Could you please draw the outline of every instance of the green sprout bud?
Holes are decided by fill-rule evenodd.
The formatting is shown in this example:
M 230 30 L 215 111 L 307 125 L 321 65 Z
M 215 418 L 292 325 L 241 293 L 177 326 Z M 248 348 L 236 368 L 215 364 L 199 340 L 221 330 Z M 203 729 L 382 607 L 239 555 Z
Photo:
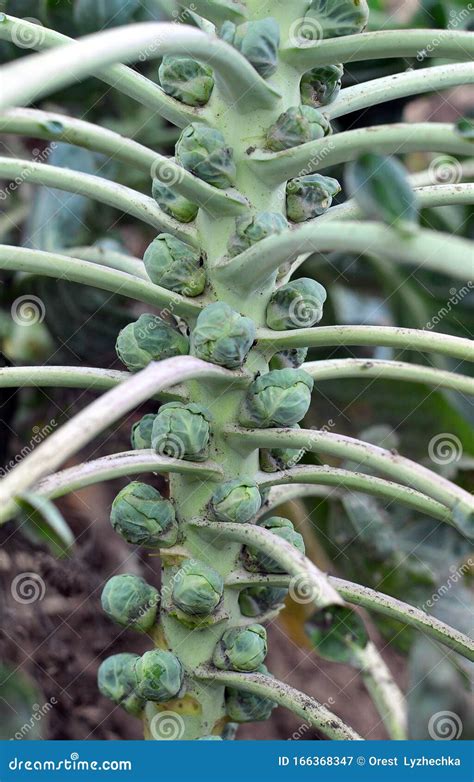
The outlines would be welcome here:
M 257 623 L 246 627 L 231 628 L 224 633 L 214 652 L 213 661 L 217 668 L 228 670 L 233 670 L 245 672 L 254 671 L 263 663 L 267 653 L 267 638 L 265 628 Z
M 149 363 L 178 355 L 186 355 L 189 351 L 189 342 L 187 338 L 158 316 L 149 314 L 143 314 L 134 322 L 129 324 L 120 331 L 116 343 L 116 351 L 119 358 L 131 372 L 136 372 L 146 367 Z
M 216 609 L 222 597 L 224 590 L 224 582 L 219 573 L 205 563 L 195 560 L 188 560 L 175 576 L 172 596 L 174 604 L 185 613 L 200 616 L 210 614 Z
M 199 252 L 195 250 L 185 243 L 170 234 L 163 233 L 153 240 L 145 252 L 143 259 L 146 271 L 151 281 L 169 290 L 191 297 L 199 296 L 204 290 L 206 283 L 206 275 Z
M 122 707 L 129 713 L 138 716 L 143 709 L 145 702 L 136 692 L 135 664 L 139 658 L 137 654 L 121 653 L 106 658 L 99 667 L 98 674 L 98 686 L 100 693 Z
M 261 496 L 257 485 L 252 479 L 236 479 L 219 485 L 212 498 L 211 503 L 212 510 L 214 514 L 220 521 L 231 522 L 246 523 L 257 514 L 261 506 Z
M 292 426 L 300 421 L 304 416 L 309 408 L 313 386 L 313 380 L 304 370 L 283 369 L 281 370 L 274 370 L 257 378 L 250 386 L 240 414 L 240 423 L 251 428 L 256 427 L 260 428 L 284 426 Z
M 152 196 L 163 211 L 180 222 L 187 223 L 191 222 L 196 218 L 199 208 L 198 206 L 166 186 L 159 180 L 155 178 L 152 183 Z
M 224 40 L 238 50 L 252 65 L 263 78 L 269 78 L 276 70 L 278 62 L 278 51 L 280 40 L 279 24 L 271 16 L 257 21 L 246 22 L 238 26 L 227 20 L 221 28 L 220 35 Z
M 232 186 L 236 175 L 236 169 L 233 159 L 233 150 L 227 146 L 223 134 L 218 130 L 199 123 L 191 123 L 182 132 L 176 146 L 176 162 L 199 178 L 220 189 L 224 189 Z
M 194 403 L 186 404 L 178 402 L 171 402 L 161 406 L 153 424 L 152 435 L 152 447 L 157 453 L 175 458 L 193 461 L 204 461 L 208 456 L 210 437 L 210 413 L 204 408 Z
M 155 624 L 159 600 L 159 592 L 142 578 L 131 574 L 122 574 L 113 577 L 107 581 L 101 595 L 101 602 L 104 612 L 114 621 L 121 626 L 130 627 L 141 632 L 148 632 Z
M 135 481 L 125 486 L 113 500 L 111 512 L 111 523 L 115 531 L 119 533 L 128 543 L 153 548 L 170 547 L 176 544 L 178 536 L 178 529 L 173 504 L 168 500 L 163 498 L 158 490 L 147 484 Z
M 131 435 L 131 442 L 132 448 L 139 450 L 151 448 L 151 437 L 154 420 L 156 416 L 155 414 L 146 414 L 137 422 L 132 426 Z
M 225 691 L 226 712 L 229 718 L 233 721 L 239 723 L 268 720 L 276 705 L 274 702 L 267 698 L 237 689 L 228 686 Z M 260 665 L 258 669 L 258 672 L 271 677 L 265 665 Z
M 183 685 L 183 670 L 181 664 L 176 656 L 170 652 L 159 649 L 155 649 L 144 653 L 145 654 L 135 662 L 135 671 L 138 695 L 147 701 L 162 702 L 167 701 L 177 696 Z
M 239 605 L 242 615 L 248 617 L 257 617 L 269 611 L 281 607 L 289 591 L 285 588 L 257 585 L 258 586 L 249 587 L 242 590 L 239 595 Z
M 325 288 L 317 282 L 310 278 L 301 278 L 291 281 L 277 289 L 271 297 L 266 310 L 266 321 L 269 328 L 276 330 L 294 329 L 312 327 L 321 320 L 323 312 L 323 306 L 327 296 Z
M 316 612 L 304 626 L 312 644 L 320 656 L 333 661 L 357 665 L 357 651 L 365 648 L 369 640 L 365 626 L 360 616 L 351 608 L 333 605 Z
M 339 183 L 336 179 L 318 174 L 312 174 L 307 176 L 299 177 L 288 181 L 286 189 L 286 196 L 287 218 L 293 222 L 299 223 L 311 219 L 324 213 L 331 205 L 333 197 L 339 193 L 341 188 Z
M 303 104 L 308 106 L 317 107 L 329 105 L 336 99 L 340 90 L 341 86 L 343 71 L 344 70 L 341 64 L 319 66 L 314 68 L 303 75 L 300 86 L 301 98 Z
M 283 448 L 278 448 L 268 449 L 262 448 L 260 451 L 260 468 L 266 472 L 272 472 L 289 469 L 295 466 L 301 459 L 305 453 L 305 449 Z M 296 424 L 290 428 L 299 429 L 299 425 Z
M 266 519 L 261 522 L 259 526 L 263 527 L 289 543 L 296 549 L 303 554 L 305 553 L 304 541 L 301 535 L 295 531 L 293 524 L 287 519 L 275 516 Z M 245 568 L 252 572 L 263 572 L 273 574 L 278 574 L 286 572 L 283 568 L 269 556 L 258 548 L 250 547 L 246 547 L 244 553 L 244 560 Z
M 197 319 L 196 324 L 191 336 L 191 350 L 192 354 L 206 361 L 232 369 L 241 368 L 255 339 L 255 326 L 252 320 L 241 315 L 224 302 L 214 302 L 201 311 Z
M 236 256 L 248 249 L 253 245 L 271 235 L 279 234 L 283 231 L 288 228 L 288 223 L 284 216 L 278 213 L 266 212 L 261 212 L 254 216 L 241 216 L 236 219 L 236 231 L 231 237 L 228 244 L 228 249 L 230 257 Z
M 308 348 L 290 348 L 275 354 L 270 361 L 270 369 L 299 368 L 306 360 L 308 352 Z
M 327 117 L 315 108 L 305 105 L 290 108 L 280 116 L 274 124 L 269 129 L 266 136 L 266 147 L 273 151 L 282 151 L 326 136 L 332 133 L 331 126 Z
M 315 40 L 345 36 L 361 32 L 367 24 L 369 14 L 369 10 L 366 0 L 312 0 L 309 9 L 305 15 L 302 27 L 304 37 Z
M 207 103 L 211 95 L 214 85 L 213 71 L 211 67 L 186 57 L 170 55 L 165 55 L 159 68 L 158 73 L 160 84 L 165 93 L 190 106 L 202 106 Z

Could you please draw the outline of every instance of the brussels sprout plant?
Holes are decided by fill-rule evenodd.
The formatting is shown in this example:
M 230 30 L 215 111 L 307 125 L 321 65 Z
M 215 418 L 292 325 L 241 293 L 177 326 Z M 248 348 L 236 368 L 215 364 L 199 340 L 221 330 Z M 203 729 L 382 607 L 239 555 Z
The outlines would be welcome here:
M 180 739 L 206 740 L 223 738 L 226 723 L 267 719 L 275 705 L 285 706 L 329 738 L 359 740 L 359 734 L 323 704 L 274 679 L 263 664 L 268 649 L 264 624 L 300 586 L 312 611 L 307 636 L 321 656 L 355 662 L 392 739 L 406 738 L 406 703 L 382 656 L 369 640 L 357 606 L 397 619 L 472 661 L 473 641 L 425 611 L 377 591 L 324 573 L 306 556 L 303 536 L 290 520 L 273 514 L 277 505 L 320 482 L 384 498 L 456 528 L 465 538 L 474 536 L 474 500 L 467 490 L 444 475 L 379 446 L 304 423 L 314 386 L 363 373 L 473 394 L 473 382 L 455 367 L 474 358 L 470 340 L 425 329 L 349 325 L 320 326 L 327 294 L 321 283 L 297 271 L 309 254 L 316 253 L 321 269 L 333 251 L 375 256 L 390 265 L 422 266 L 434 275 L 450 274 L 463 285 L 472 277 L 472 245 L 466 240 L 424 227 L 419 208 L 473 203 L 473 187 L 460 181 L 414 188 L 404 167 L 392 155 L 437 150 L 461 157 L 472 155 L 472 141 L 453 125 L 417 122 L 337 132 L 337 119 L 384 101 L 468 83 L 473 40 L 460 29 L 439 37 L 436 30 L 363 32 L 369 15 L 366 0 L 269 0 L 264 7 L 257 1 L 208 0 L 196 6 L 181 2 L 193 12 L 174 23 L 127 24 L 74 41 L 41 26 L 41 37 L 31 21 L 0 15 L 0 38 L 14 43 L 31 32 L 39 50 L 0 67 L 0 131 L 81 146 L 116 159 L 147 176 L 148 193 L 99 176 L 10 157 L 0 158 L 0 177 L 79 193 L 146 224 L 153 238 L 142 260 L 109 249 L 79 248 L 55 252 L 0 245 L 0 270 L 60 278 L 131 298 L 137 317 L 117 334 L 117 355 L 127 371 L 93 367 L 15 366 L 0 369 L 0 386 L 75 386 L 93 389 L 99 396 L 30 451 L 0 484 L 0 524 L 16 517 L 25 491 L 53 499 L 98 481 L 142 474 L 119 491 L 109 511 L 112 528 L 128 544 L 160 556 L 163 570 L 160 591 L 132 573 L 114 575 L 104 586 L 101 603 L 107 615 L 121 626 L 139 630 L 150 646 L 142 657 L 127 649 L 102 661 L 97 681 L 100 692 L 143 720 L 146 738 L 157 703 L 178 714 L 183 726 Z M 53 124 L 47 112 L 29 106 L 92 75 L 180 129 L 174 157 L 168 157 L 110 129 L 62 114 Z M 415 56 L 436 38 L 436 64 L 340 89 L 344 63 Z M 130 450 L 57 471 L 79 451 L 147 401 L 155 408 L 132 426 Z M 418 362 L 343 358 L 355 344 L 443 355 L 452 360 L 451 372 L 425 360 Z M 351 200 L 330 206 L 341 189 L 333 168 L 352 161 L 347 177 Z M 159 58 L 159 85 L 125 64 Z M 306 362 L 308 348 L 344 348 L 341 359 Z M 162 494 L 146 480 L 148 472 L 168 475 L 168 489 Z M 307 453 L 316 453 L 323 464 L 295 465 Z M 332 466 L 340 458 L 350 469 Z

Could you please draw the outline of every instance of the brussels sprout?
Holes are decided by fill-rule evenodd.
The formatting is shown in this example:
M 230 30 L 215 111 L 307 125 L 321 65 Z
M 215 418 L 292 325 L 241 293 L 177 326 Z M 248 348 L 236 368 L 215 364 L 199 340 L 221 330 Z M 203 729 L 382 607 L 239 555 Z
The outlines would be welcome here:
M 311 392 L 313 388 L 313 380 L 304 370 L 283 369 L 281 370 L 274 370 L 257 378 L 249 387 L 246 398 L 241 409 L 240 423 L 248 427 L 256 427 L 263 428 L 271 426 L 292 426 L 303 418 L 307 411 L 311 400 Z
M 206 275 L 199 252 L 195 250 L 185 243 L 170 234 L 163 233 L 153 240 L 145 252 L 143 260 L 147 274 L 153 282 L 165 288 L 190 297 L 194 297 L 202 293 L 206 284 Z
M 348 165 L 346 172 L 345 181 L 348 192 L 352 195 L 366 217 L 382 220 L 390 225 L 399 225 L 412 228 L 419 220 L 417 197 L 408 178 L 408 172 L 404 165 L 395 157 L 384 157 L 378 154 L 369 152 L 362 155 Z
M 269 530 L 279 537 L 287 541 L 299 551 L 304 554 L 305 550 L 304 542 L 302 537 L 299 533 L 295 531 L 293 524 L 287 519 L 275 516 L 264 520 L 258 525 Z M 284 569 L 267 554 L 256 548 L 246 546 L 244 554 L 244 563 L 247 570 L 254 572 L 261 572 L 277 574 L 284 573 Z
M 148 701 L 160 702 L 167 701 L 177 696 L 182 687 L 183 681 L 183 670 L 181 664 L 176 656 L 170 652 L 157 649 L 145 652 L 145 654 L 135 662 L 136 685 L 139 696 Z
M 267 640 L 265 628 L 257 623 L 243 627 L 231 628 L 224 633 L 214 652 L 213 661 L 217 668 L 228 670 L 230 669 L 244 672 L 255 671 L 263 662 L 267 653 Z
M 321 138 L 332 133 L 331 126 L 327 117 L 315 108 L 305 105 L 290 108 L 280 116 L 267 132 L 265 146 L 272 151 L 279 151 L 287 149 Z
M 314 68 L 303 75 L 300 86 L 301 100 L 304 105 L 316 107 L 325 106 L 332 103 L 337 97 L 341 87 L 343 71 L 343 66 L 339 64 L 319 66 Z
M 170 55 L 165 55 L 159 68 L 158 74 L 160 83 L 165 93 L 190 106 L 202 106 L 207 103 L 211 95 L 214 85 L 213 71 L 211 67 L 187 57 Z
M 211 504 L 212 510 L 214 514 L 220 521 L 245 523 L 258 513 L 261 506 L 261 496 L 257 485 L 252 479 L 238 479 L 226 482 L 220 485 L 212 497 Z
M 119 625 L 126 627 L 130 627 L 142 632 L 148 632 L 155 624 L 159 599 L 159 592 L 142 578 L 131 574 L 122 574 L 113 577 L 107 581 L 101 595 L 101 602 L 104 612 Z
M 131 372 L 135 372 L 145 368 L 150 362 L 180 355 L 186 355 L 189 351 L 189 342 L 187 338 L 158 316 L 149 314 L 143 314 L 134 322 L 129 324 L 120 331 L 116 343 L 116 351 L 118 356 Z
M 186 169 L 201 179 L 218 188 L 223 189 L 232 186 L 236 175 L 236 169 L 233 159 L 233 150 L 227 146 L 223 134 L 218 130 L 199 123 L 191 123 L 182 132 L 176 146 L 176 161 Z
M 310 7 L 304 17 L 303 36 L 311 39 L 334 38 L 361 32 L 367 24 L 369 14 L 369 10 L 366 0 L 312 0 Z
M 305 624 L 305 628 L 313 645 L 320 656 L 333 661 L 353 664 L 357 664 L 357 651 L 365 648 L 369 640 L 365 626 L 359 615 L 351 608 L 334 605 L 316 612 Z
M 136 692 L 135 664 L 139 658 L 138 654 L 122 653 L 107 657 L 98 668 L 98 686 L 100 693 L 122 707 L 128 712 L 138 716 L 143 709 L 145 702 Z
M 299 278 L 288 283 L 277 289 L 270 298 L 266 311 L 266 320 L 268 327 L 274 330 L 296 329 L 313 326 L 321 320 L 323 312 L 323 305 L 327 297 L 326 290 L 322 285 L 310 278 Z
M 181 459 L 193 461 L 202 461 L 207 458 L 210 438 L 210 414 L 206 409 L 194 403 L 186 404 L 178 402 L 171 402 L 161 406 L 153 424 L 152 435 L 152 448 L 158 453 Z
M 232 369 L 242 366 L 255 339 L 255 326 L 252 320 L 241 315 L 224 302 L 214 302 L 201 311 L 197 319 L 196 324 L 191 336 L 191 350 L 192 354 L 204 360 Z
M 196 218 L 199 207 L 184 197 L 173 191 L 157 179 L 153 179 L 152 186 L 152 196 L 163 211 L 180 222 L 187 223 L 191 222 Z
M 312 174 L 307 176 L 299 177 L 288 181 L 286 189 L 286 197 L 287 217 L 293 222 L 299 223 L 311 219 L 324 213 L 331 205 L 333 197 L 340 192 L 341 188 L 336 179 L 318 174 Z
M 218 605 L 224 592 L 224 582 L 219 573 L 205 563 L 195 560 L 188 560 L 182 567 L 175 576 L 172 595 L 173 603 L 185 613 L 199 616 L 212 613 Z
M 269 78 L 276 70 L 278 62 L 278 50 L 280 42 L 280 36 L 279 25 L 273 17 L 269 17 L 256 21 L 246 22 L 238 26 L 229 21 L 225 22 L 220 31 L 221 38 L 238 50 L 252 65 L 263 78 Z
M 256 617 L 280 606 L 286 598 L 288 591 L 286 588 L 274 587 L 262 585 L 249 587 L 242 590 L 239 595 L 239 605 L 242 615 L 248 617 Z
M 268 449 L 262 448 L 260 451 L 260 468 L 266 472 L 272 472 L 289 469 L 295 466 L 301 459 L 305 453 L 305 449 L 283 448 L 278 448 Z M 296 424 L 290 428 L 297 429 L 301 428 Z
M 233 257 L 243 252 L 256 243 L 272 235 L 278 234 L 288 228 L 288 223 L 284 216 L 278 213 L 266 212 L 261 212 L 254 216 L 241 216 L 236 219 L 236 231 L 231 237 L 228 244 L 229 257 Z
M 308 352 L 308 348 L 291 348 L 274 354 L 270 361 L 270 369 L 299 368 L 306 360 Z
M 151 436 L 153 424 L 155 418 L 155 414 L 146 414 L 137 422 L 132 426 L 131 435 L 131 442 L 132 448 L 139 450 L 151 448 Z
M 225 691 L 225 695 L 226 711 L 229 718 L 234 721 L 240 723 L 256 721 L 263 721 L 269 719 L 273 710 L 277 705 L 269 699 L 241 690 L 229 687 Z M 271 676 L 266 667 L 262 665 L 256 670 L 260 673 Z
M 168 500 L 164 499 L 158 491 L 150 485 L 136 481 L 125 486 L 113 500 L 111 512 L 111 523 L 115 531 L 119 533 L 126 541 L 132 544 L 153 548 L 174 546 L 178 537 L 178 529 L 173 504 Z

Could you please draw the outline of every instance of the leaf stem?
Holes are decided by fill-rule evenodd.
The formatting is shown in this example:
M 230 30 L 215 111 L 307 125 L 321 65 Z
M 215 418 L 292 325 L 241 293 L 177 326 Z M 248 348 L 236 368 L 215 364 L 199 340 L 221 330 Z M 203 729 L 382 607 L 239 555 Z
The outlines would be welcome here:
M 338 740 L 361 740 L 360 736 L 351 728 L 341 721 L 338 717 L 317 701 L 283 682 L 271 678 L 259 673 L 250 673 L 244 674 L 231 671 L 225 671 L 203 666 L 195 671 L 194 676 L 202 680 L 219 683 L 264 697 L 290 710 L 310 725 L 322 731 L 328 738 Z
M 405 699 L 383 658 L 373 643 L 369 641 L 364 649 L 355 648 L 351 650 L 356 661 L 365 685 L 387 729 L 389 735 L 392 740 L 407 740 L 407 711 Z
M 54 253 L 7 245 L 0 245 L 0 269 L 6 269 L 18 272 L 27 272 L 89 285 L 143 302 L 158 308 L 166 307 L 183 316 L 196 317 L 202 308 L 200 304 L 150 282 L 123 272 L 91 262 Z

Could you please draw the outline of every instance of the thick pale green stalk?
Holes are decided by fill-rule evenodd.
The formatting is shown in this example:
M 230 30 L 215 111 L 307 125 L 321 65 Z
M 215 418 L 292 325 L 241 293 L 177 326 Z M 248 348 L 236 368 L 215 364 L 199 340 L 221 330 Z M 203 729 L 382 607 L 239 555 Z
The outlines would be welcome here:
M 303 448 L 309 451 L 351 460 L 360 466 L 365 465 L 383 473 L 425 494 L 452 509 L 461 501 L 474 514 L 474 498 L 466 491 L 434 472 L 396 453 L 350 437 L 320 430 L 268 429 L 246 429 L 235 427 L 228 427 L 228 436 L 235 445 L 245 449 L 258 447 L 275 448 Z
M 54 253 L 0 244 L 0 269 L 33 273 L 89 285 L 134 299 L 158 307 L 165 307 L 182 316 L 197 317 L 203 305 L 140 278 L 136 278 L 129 274 L 95 263 Z
M 438 92 L 458 86 L 474 82 L 474 68 L 471 61 L 459 64 L 443 65 L 400 73 L 367 81 L 342 90 L 333 104 L 327 107 L 328 116 L 333 119 L 361 109 L 398 99 L 427 92 Z M 471 37 L 472 33 L 466 33 Z
M 285 349 L 300 347 L 356 346 L 382 346 L 424 352 L 432 352 L 468 361 L 474 361 L 474 346 L 471 340 L 426 330 L 402 328 L 386 326 L 338 325 L 332 326 L 300 329 L 291 331 L 273 331 L 269 329 L 260 329 L 258 333 L 258 344 L 265 350 L 272 354 Z
M 301 227 L 268 237 L 234 258 L 223 260 L 218 269 L 221 278 L 241 290 L 252 290 L 264 284 L 283 263 L 287 263 L 306 253 L 338 250 L 361 254 L 374 254 L 397 263 L 415 265 L 467 281 L 472 278 L 472 245 L 470 241 L 439 232 L 426 229 L 418 229 L 408 235 L 402 235 L 399 231 L 384 224 L 375 222 L 339 221 L 334 220 Z
M 346 378 L 360 378 L 393 379 L 397 381 L 405 381 L 430 384 L 438 388 L 445 388 L 472 395 L 474 394 L 474 379 L 465 375 L 410 363 L 372 359 L 352 359 L 348 358 L 303 363 L 302 368 L 318 382 L 324 380 Z
M 106 391 L 130 379 L 131 376 L 129 372 L 91 367 L 73 366 L 59 366 L 48 365 L 44 366 L 31 366 L 9 367 L 0 368 L 0 388 L 35 387 L 39 388 L 54 387 L 84 388 L 88 390 L 101 391 Z M 186 401 L 187 397 L 184 387 L 175 386 L 170 389 L 160 391 L 155 397 L 161 400 L 166 401 Z
M 428 30 L 399 30 L 379 31 L 350 35 L 332 39 L 318 40 L 313 43 L 305 42 L 304 46 L 298 46 L 291 43 L 281 51 L 281 56 L 295 67 L 302 73 L 317 66 L 341 62 L 346 63 L 364 60 L 412 57 L 422 54 L 423 58 L 432 57 L 443 59 L 465 60 L 469 62 L 474 59 L 474 42 L 471 34 L 467 31 L 427 29 Z
M 352 160 L 361 154 L 368 151 L 386 155 L 420 151 L 427 152 L 431 151 L 447 153 L 455 155 L 472 155 L 472 143 L 462 138 L 455 130 L 453 126 L 447 123 L 427 123 L 379 125 L 347 131 L 303 144 L 278 153 L 255 152 L 251 155 L 249 165 L 270 185 L 277 185 L 291 178 L 316 172 L 331 166 Z
M 111 250 L 107 247 L 93 245 L 92 246 L 65 248 L 61 248 L 61 254 L 64 255 L 81 259 L 117 270 L 126 273 L 144 280 L 149 281 L 149 278 L 147 274 L 142 260 L 122 253 Z
M 370 475 L 328 466 L 302 465 L 284 471 L 271 473 L 259 472 L 255 478 L 263 490 L 272 486 L 290 486 L 294 484 L 308 484 L 313 483 L 326 486 L 335 486 L 338 490 L 363 492 L 387 500 L 400 502 L 421 513 L 427 514 L 435 518 L 452 524 L 451 513 L 446 506 L 411 488 Z
M 170 122 L 180 127 L 184 127 L 192 122 L 203 118 L 201 111 L 187 106 L 164 93 L 157 85 L 134 70 L 124 65 L 113 65 L 97 70 L 90 74 L 161 115 Z M 20 42 L 22 47 L 34 50 L 47 50 L 75 41 L 62 34 L 24 19 L 5 14 L 0 14 L 0 40 L 6 40 L 15 43 Z
M 0 177 L 4 179 L 12 178 L 17 185 L 26 182 L 53 187 L 86 196 L 91 199 L 111 206 L 144 222 L 161 231 L 169 232 L 188 244 L 197 245 L 196 235 L 193 229 L 175 220 L 160 209 L 154 199 L 127 187 L 94 175 L 31 161 L 4 157 L 0 157 Z
M 163 389 L 193 378 L 233 378 L 232 373 L 189 356 L 183 356 L 152 363 L 145 369 L 133 376 L 129 380 L 110 390 L 89 405 L 52 434 L 24 458 L 2 481 L 0 487 L 0 521 L 9 516 L 16 505 L 15 498 L 28 488 L 32 486 L 132 409 L 153 396 Z
M 161 57 L 167 54 L 184 55 L 211 65 L 222 90 L 228 100 L 243 113 L 257 108 L 274 106 L 278 99 L 278 93 L 260 77 L 247 60 L 235 49 L 223 41 L 194 28 L 183 25 L 151 22 L 127 25 L 91 35 L 52 51 L 43 52 L 2 67 L 3 86 L 0 98 L 0 109 L 25 105 L 89 75 L 93 75 L 102 68 L 118 61 L 124 63 L 133 61 L 139 58 L 145 60 Z
M 170 159 L 132 140 L 105 128 L 65 115 L 31 109 L 12 109 L 0 116 L 0 132 L 61 142 L 65 142 L 106 154 L 109 159 L 115 159 L 144 171 L 152 178 L 156 178 L 199 206 L 216 215 L 236 215 L 247 211 L 248 206 L 242 198 L 230 191 L 222 191 L 197 178 Z
M 213 681 L 267 698 L 278 704 L 290 710 L 310 725 L 320 730 L 329 738 L 337 740 L 360 740 L 361 738 L 355 731 L 346 725 L 323 705 L 301 692 L 280 681 L 268 677 L 259 673 L 243 674 L 230 671 L 222 671 L 208 667 L 204 667 L 196 671 L 196 677 L 206 681 Z

